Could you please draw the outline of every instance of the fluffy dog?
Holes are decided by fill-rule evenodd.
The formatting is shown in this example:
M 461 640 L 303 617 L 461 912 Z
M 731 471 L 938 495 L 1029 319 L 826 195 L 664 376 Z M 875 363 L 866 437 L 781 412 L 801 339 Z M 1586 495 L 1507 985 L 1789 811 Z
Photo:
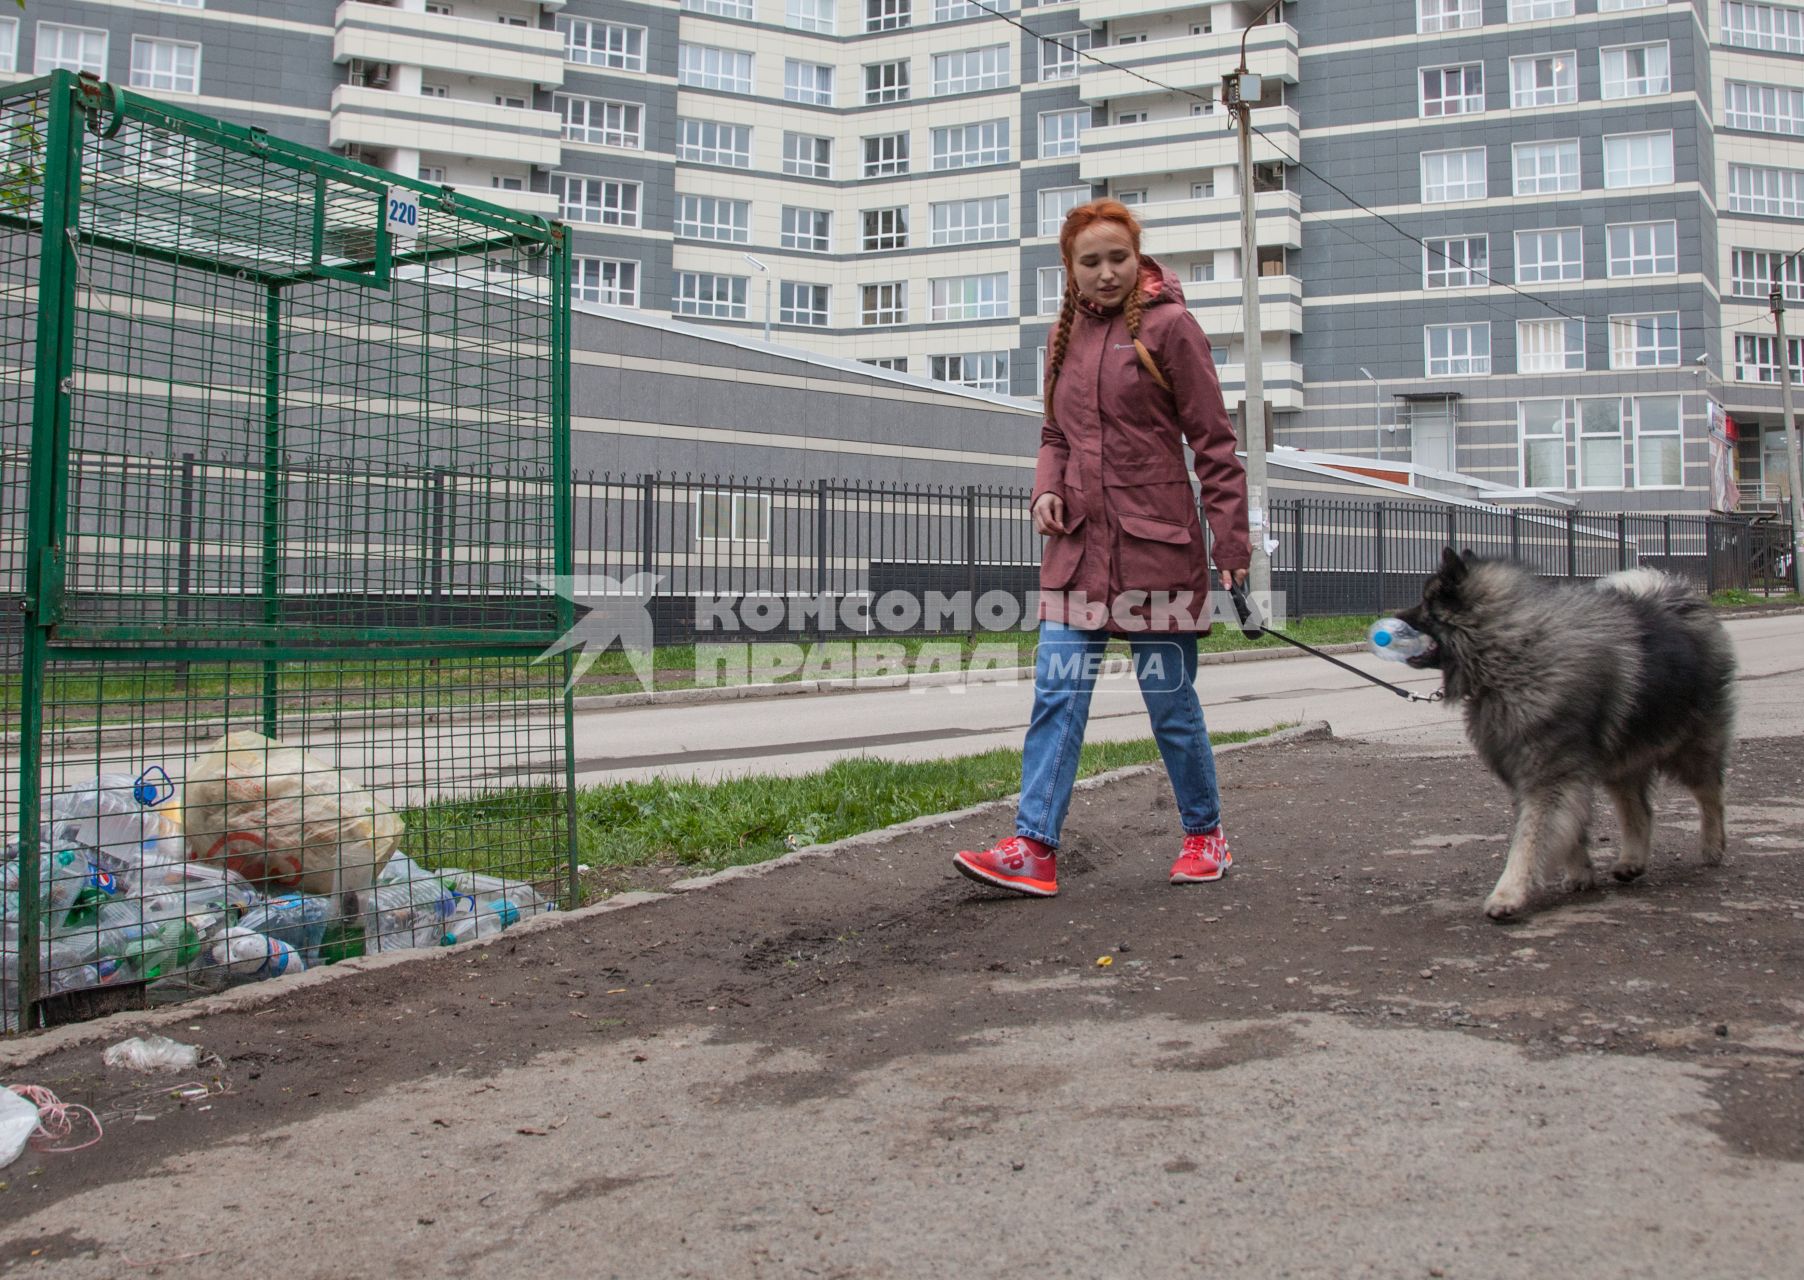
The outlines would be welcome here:
M 1728 637 L 1706 603 L 1677 579 L 1647 569 L 1622 572 L 1591 584 L 1543 583 L 1518 564 L 1459 556 L 1447 547 L 1439 570 L 1426 582 L 1421 603 L 1398 615 L 1432 642 L 1410 665 L 1442 670 L 1446 698 L 1461 703 L 1473 748 L 1510 789 L 1516 817 L 1505 869 L 1484 906 L 1488 917 L 1505 921 L 1522 911 L 1535 884 L 1559 880 L 1570 890 L 1595 885 L 1587 835 L 1594 785 L 1603 784 L 1614 800 L 1622 827 L 1621 852 L 1610 871 L 1621 881 L 1637 878 L 1646 870 L 1653 822 L 1651 792 L 1657 776 L 1668 775 L 1689 789 L 1702 809 L 1701 853 L 1705 864 L 1719 864 L 1725 852 L 1724 809 L 1726 763 L 1733 736 L 1735 662 Z

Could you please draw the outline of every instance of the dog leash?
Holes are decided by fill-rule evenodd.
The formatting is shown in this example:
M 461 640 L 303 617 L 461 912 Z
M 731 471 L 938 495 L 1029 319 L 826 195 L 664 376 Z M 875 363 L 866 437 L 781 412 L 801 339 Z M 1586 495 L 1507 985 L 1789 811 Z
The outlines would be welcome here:
M 1229 591 L 1240 620 L 1240 629 L 1247 638 L 1255 639 L 1262 635 L 1269 635 L 1324 660 L 1368 681 L 1385 688 L 1410 701 L 1429 703 L 1442 701 L 1445 689 L 1437 689 L 1430 695 L 1423 695 L 1379 678 L 1297 639 L 1265 626 L 1258 614 L 1256 605 L 1247 597 L 1244 586 L 1236 583 Z

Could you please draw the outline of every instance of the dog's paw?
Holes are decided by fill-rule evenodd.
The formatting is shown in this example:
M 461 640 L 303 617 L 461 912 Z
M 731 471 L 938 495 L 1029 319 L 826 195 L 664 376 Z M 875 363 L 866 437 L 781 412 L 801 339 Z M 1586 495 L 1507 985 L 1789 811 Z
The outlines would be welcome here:
M 1617 880 L 1623 882 L 1630 882 L 1642 876 L 1646 870 L 1645 865 L 1619 860 L 1611 867 L 1611 874 Z
M 1514 919 L 1522 910 L 1525 905 L 1523 900 L 1504 897 L 1494 894 L 1485 902 L 1485 913 L 1493 921 L 1504 922 Z
M 1581 871 L 1568 872 L 1562 879 L 1560 888 L 1569 893 L 1579 893 L 1597 888 L 1598 879 L 1594 868 L 1588 866 Z
M 1723 862 L 1725 854 L 1725 848 L 1721 846 L 1704 845 L 1701 850 L 1703 864 L 1707 866 L 1718 866 Z

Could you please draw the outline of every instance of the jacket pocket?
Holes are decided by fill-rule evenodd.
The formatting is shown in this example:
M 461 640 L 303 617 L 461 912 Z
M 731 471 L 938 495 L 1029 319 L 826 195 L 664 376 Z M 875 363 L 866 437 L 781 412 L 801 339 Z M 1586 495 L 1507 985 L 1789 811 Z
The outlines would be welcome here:
M 1050 535 L 1044 551 L 1040 575 L 1040 585 L 1043 590 L 1056 590 L 1066 587 L 1076 575 L 1085 550 L 1085 540 L 1079 531 L 1087 517 L 1083 514 L 1072 515 L 1067 513 L 1068 529 L 1067 533 Z
M 1193 576 L 1195 552 L 1191 529 L 1184 523 L 1125 513 L 1118 518 L 1121 535 L 1118 556 L 1121 588 L 1155 591 L 1183 589 Z

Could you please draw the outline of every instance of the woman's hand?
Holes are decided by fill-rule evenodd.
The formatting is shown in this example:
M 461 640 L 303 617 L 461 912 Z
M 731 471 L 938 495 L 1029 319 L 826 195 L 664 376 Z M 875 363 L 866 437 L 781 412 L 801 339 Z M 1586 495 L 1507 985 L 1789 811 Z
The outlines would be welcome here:
M 1222 587 L 1230 590 L 1236 585 L 1244 587 L 1248 579 L 1248 569 L 1242 568 L 1231 572 L 1224 569 L 1219 571 L 1219 576 Z
M 1062 498 L 1054 493 L 1049 492 L 1041 495 L 1033 504 L 1031 509 L 1036 531 L 1042 535 L 1063 534 L 1069 531 L 1064 523 L 1065 510 Z

